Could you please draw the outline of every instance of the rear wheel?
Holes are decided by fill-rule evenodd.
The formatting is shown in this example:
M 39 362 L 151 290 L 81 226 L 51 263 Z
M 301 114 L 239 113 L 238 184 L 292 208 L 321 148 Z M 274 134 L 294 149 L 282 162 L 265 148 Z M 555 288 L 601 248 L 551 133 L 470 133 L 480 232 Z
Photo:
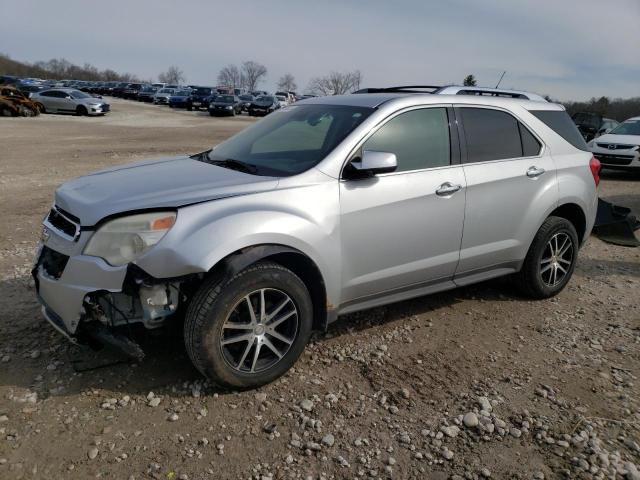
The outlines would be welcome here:
M 249 266 L 224 283 L 214 278 L 204 284 L 187 309 L 185 321 L 185 342 L 190 358 L 198 370 L 220 386 L 237 389 L 253 388 L 273 381 L 286 372 L 298 359 L 310 337 L 312 322 L 312 303 L 306 286 L 294 273 L 278 264 L 267 262 L 262 262 Z
M 517 275 L 517 281 L 521 290 L 530 297 L 540 299 L 552 297 L 562 291 L 572 276 L 576 263 L 579 243 L 577 234 L 573 224 L 564 218 L 552 216 L 546 219 L 535 236 L 521 270 Z
M 89 114 L 88 113 L 87 108 L 81 105 L 76 108 L 76 115 L 80 116 L 84 116 Z

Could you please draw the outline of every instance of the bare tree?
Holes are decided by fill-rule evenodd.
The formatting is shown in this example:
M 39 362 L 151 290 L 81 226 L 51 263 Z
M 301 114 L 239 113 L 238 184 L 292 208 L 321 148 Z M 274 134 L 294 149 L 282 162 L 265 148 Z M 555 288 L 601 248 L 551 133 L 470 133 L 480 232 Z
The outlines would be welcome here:
M 475 75 L 470 74 L 465 77 L 463 83 L 464 86 L 476 86 L 477 84 L 477 82 L 474 76 Z
M 267 69 L 265 66 L 254 61 L 246 61 L 242 63 L 241 72 L 244 79 L 244 85 L 248 91 L 252 91 L 256 89 L 257 85 L 263 80 L 267 73 Z
M 330 74 L 323 77 L 316 77 L 311 80 L 308 89 L 312 94 L 319 95 L 338 95 L 347 93 L 359 89 L 362 79 L 361 71 L 357 70 L 352 72 L 331 72 Z
M 179 67 L 175 66 L 170 66 L 166 72 L 163 72 L 158 75 L 158 80 L 163 83 L 172 84 L 178 84 L 183 83 L 186 79 L 183 71 Z
M 238 88 L 243 86 L 244 82 L 244 77 L 241 71 L 236 65 L 230 64 L 221 69 L 218 75 L 217 79 L 220 85 L 230 86 L 234 88 Z
M 282 91 L 288 92 L 297 90 L 297 85 L 295 79 L 293 75 L 288 73 L 280 77 L 277 85 L 278 89 Z

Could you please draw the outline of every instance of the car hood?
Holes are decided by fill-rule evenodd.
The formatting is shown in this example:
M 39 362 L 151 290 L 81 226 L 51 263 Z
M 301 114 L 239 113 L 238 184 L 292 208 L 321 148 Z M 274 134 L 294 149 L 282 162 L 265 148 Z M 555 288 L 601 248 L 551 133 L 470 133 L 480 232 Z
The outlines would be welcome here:
M 139 162 L 96 172 L 67 182 L 60 186 L 55 193 L 55 202 L 58 207 L 78 217 L 83 226 L 92 226 L 107 216 L 137 210 L 157 208 L 173 208 L 210 200 L 271 190 L 277 188 L 278 178 L 257 176 L 205 163 L 186 156 L 168 158 Z
M 273 105 L 273 102 L 252 102 L 251 105 L 254 106 L 262 108 L 269 107 Z
M 608 134 L 595 138 L 594 143 L 620 144 L 636 145 L 640 145 L 640 135 L 626 135 Z

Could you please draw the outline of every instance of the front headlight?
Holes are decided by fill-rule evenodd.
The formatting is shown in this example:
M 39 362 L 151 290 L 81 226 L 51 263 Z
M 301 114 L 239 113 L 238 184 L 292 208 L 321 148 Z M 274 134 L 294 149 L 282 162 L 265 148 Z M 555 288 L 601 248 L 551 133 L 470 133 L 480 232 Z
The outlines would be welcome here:
M 233 107 L 234 106 L 229 106 L 231 105 L 224 107 L 227 109 L 232 109 Z
M 121 266 L 131 262 L 149 250 L 160 241 L 175 223 L 177 213 L 170 211 L 157 212 L 133 215 L 114 219 L 109 221 L 99 228 L 90 239 L 83 253 L 87 255 L 100 257 L 113 266 Z

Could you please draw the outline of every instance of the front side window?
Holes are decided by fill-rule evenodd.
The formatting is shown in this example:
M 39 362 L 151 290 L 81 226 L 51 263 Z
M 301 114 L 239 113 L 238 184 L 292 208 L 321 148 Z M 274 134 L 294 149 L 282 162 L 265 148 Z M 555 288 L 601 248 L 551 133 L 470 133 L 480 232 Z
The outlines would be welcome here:
M 308 170 L 325 158 L 338 144 L 374 111 L 369 108 L 334 105 L 300 105 L 280 109 L 222 143 L 218 145 L 206 155 L 199 156 L 199 160 L 210 163 L 236 161 L 245 164 L 258 175 L 277 176 L 291 176 Z
M 362 146 L 362 150 L 387 152 L 396 154 L 398 166 L 396 172 L 416 170 L 445 166 L 450 164 L 450 143 L 447 110 L 443 108 L 429 108 L 413 110 L 403 113 L 391 119 L 375 132 Z

